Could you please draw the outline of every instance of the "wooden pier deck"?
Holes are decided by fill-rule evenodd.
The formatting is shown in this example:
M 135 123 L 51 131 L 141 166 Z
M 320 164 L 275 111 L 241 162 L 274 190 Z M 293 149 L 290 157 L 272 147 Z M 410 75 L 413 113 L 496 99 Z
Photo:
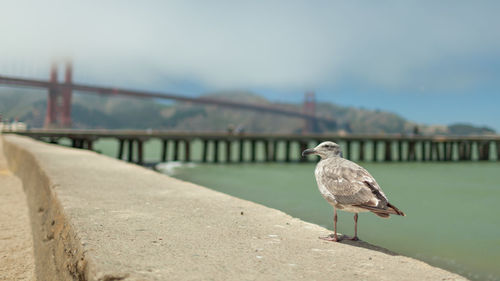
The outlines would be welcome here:
M 116 156 L 117 158 L 144 165 L 145 142 L 154 139 L 160 140 L 162 144 L 161 151 L 157 158 L 157 162 L 179 161 L 194 162 L 229 163 L 264 162 L 300 162 L 317 161 L 314 157 L 304 158 L 300 157 L 300 151 L 327 140 L 334 141 L 341 145 L 344 157 L 350 160 L 379 162 L 406 161 L 410 162 L 419 161 L 500 161 L 500 136 L 496 135 L 488 136 L 433 136 L 386 134 L 369 135 L 311 134 L 254 134 L 250 133 L 236 134 L 217 132 L 204 133 L 145 130 L 30 130 L 26 131 L 8 132 L 26 136 L 52 143 L 58 143 L 63 139 L 69 139 L 72 147 L 93 150 L 94 143 L 101 139 L 114 139 L 118 141 Z M 198 148 L 194 153 L 192 148 L 195 144 Z

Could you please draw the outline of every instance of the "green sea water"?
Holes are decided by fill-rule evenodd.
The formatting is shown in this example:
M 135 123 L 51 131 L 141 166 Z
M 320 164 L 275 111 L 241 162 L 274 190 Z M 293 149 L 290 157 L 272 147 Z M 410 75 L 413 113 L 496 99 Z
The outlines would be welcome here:
M 359 163 L 369 170 L 381 186 L 391 202 L 406 213 L 406 217 L 393 216 L 389 219 L 383 219 L 369 213 L 360 214 L 358 229 L 358 234 L 362 240 L 452 271 L 474 280 L 500 280 L 500 162 L 404 163 Z M 333 209 L 321 196 L 317 189 L 313 173 L 315 163 L 297 164 L 221 164 L 167 165 L 169 173 L 178 178 L 196 183 L 234 196 L 252 201 L 281 210 L 295 217 L 333 229 Z M 339 232 L 353 235 L 353 217 L 351 213 L 339 212 Z M 105 154 L 116 157 L 116 141 L 103 140 L 95 143 L 95 149 Z M 160 153 L 160 142 L 152 141 L 146 145 L 145 154 L 147 162 L 157 160 Z M 192 150 L 200 149 L 195 146 Z

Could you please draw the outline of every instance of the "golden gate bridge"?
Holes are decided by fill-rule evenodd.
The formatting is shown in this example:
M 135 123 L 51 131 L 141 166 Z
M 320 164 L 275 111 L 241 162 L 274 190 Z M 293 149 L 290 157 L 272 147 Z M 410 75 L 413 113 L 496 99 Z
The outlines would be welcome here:
M 46 115 L 44 122 L 44 128 L 72 128 L 71 115 L 72 95 L 73 91 L 78 91 L 84 93 L 97 94 L 111 96 L 126 96 L 140 98 L 147 98 L 171 100 L 206 105 L 213 105 L 233 109 L 239 109 L 276 114 L 303 119 L 304 123 L 303 133 L 309 133 L 318 132 L 320 127 L 319 124 L 323 124 L 330 128 L 337 128 L 337 122 L 331 118 L 316 116 L 314 93 L 310 92 L 306 93 L 302 111 L 283 108 L 278 106 L 246 103 L 232 101 L 207 97 L 189 97 L 178 94 L 162 92 L 158 92 L 92 85 L 76 83 L 73 80 L 73 66 L 71 61 L 65 61 L 64 82 L 58 81 L 58 64 L 53 63 L 51 67 L 49 80 L 32 79 L 10 76 L 0 75 L 0 85 L 19 87 L 42 88 L 48 90 Z

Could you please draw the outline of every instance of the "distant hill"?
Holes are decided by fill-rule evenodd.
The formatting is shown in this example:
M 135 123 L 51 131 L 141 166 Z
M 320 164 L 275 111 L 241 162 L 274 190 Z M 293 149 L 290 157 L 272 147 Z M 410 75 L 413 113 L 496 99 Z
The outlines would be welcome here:
M 112 97 L 74 93 L 72 112 L 73 127 L 83 129 L 146 129 L 151 128 L 156 129 L 192 131 L 225 131 L 231 127 L 241 127 L 247 132 L 276 133 L 297 133 L 302 130 L 304 123 L 302 119 L 266 113 L 198 105 L 187 103 L 166 103 L 148 99 L 143 99 L 119 97 Z M 413 133 L 417 126 L 420 134 L 454 134 L 458 135 L 481 134 L 489 134 L 496 133 L 491 128 L 462 124 L 455 124 L 450 126 L 424 125 L 409 121 L 394 113 L 377 110 L 369 110 L 351 107 L 345 107 L 329 103 L 316 103 L 316 111 L 318 116 L 331 118 L 337 121 L 340 126 L 332 127 L 319 126 L 322 132 L 336 132 L 340 130 L 350 133 Z M 42 127 L 46 108 L 46 92 L 38 90 L 12 89 L 0 88 L 0 112 L 5 120 L 17 118 L 31 127 L 37 128 Z M 273 103 L 263 97 L 250 92 L 238 91 L 231 91 L 207 94 L 208 97 L 257 104 L 273 105 L 299 111 L 303 104 Z
M 470 124 L 466 124 L 458 123 L 457 124 L 453 124 L 448 126 L 449 133 L 453 135 L 476 135 L 491 134 L 495 134 L 494 130 L 488 127 L 482 126 L 484 127 L 477 127 Z

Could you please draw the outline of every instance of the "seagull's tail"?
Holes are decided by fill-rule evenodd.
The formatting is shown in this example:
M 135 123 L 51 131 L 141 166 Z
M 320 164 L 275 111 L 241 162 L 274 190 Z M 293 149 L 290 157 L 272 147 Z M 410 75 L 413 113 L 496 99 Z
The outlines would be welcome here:
M 405 213 L 400 210 L 396 207 L 390 203 L 387 203 L 387 206 L 390 213 L 393 213 L 390 211 L 394 211 L 393 215 L 394 214 L 396 214 L 402 216 L 406 216 Z
M 391 214 L 387 213 L 373 212 L 374 214 L 380 217 L 384 218 L 388 218 L 391 216 L 389 215 Z
M 363 205 L 354 205 L 354 206 L 366 209 L 372 212 L 378 216 L 380 217 L 387 218 L 391 215 L 390 214 L 398 215 L 402 216 L 406 216 L 404 212 L 403 212 L 393 205 L 389 203 L 387 203 L 387 207 L 388 208 L 384 209 L 378 207 Z

